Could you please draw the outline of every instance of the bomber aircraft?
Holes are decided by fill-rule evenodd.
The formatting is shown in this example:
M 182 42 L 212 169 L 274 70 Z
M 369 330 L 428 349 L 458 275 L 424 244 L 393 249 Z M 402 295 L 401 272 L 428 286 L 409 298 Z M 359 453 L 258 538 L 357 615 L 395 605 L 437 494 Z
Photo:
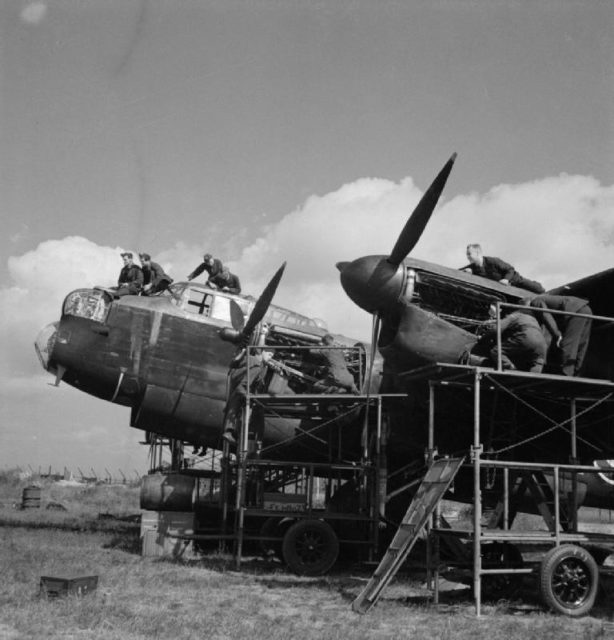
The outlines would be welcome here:
M 251 297 L 223 292 L 194 282 L 178 282 L 161 295 L 112 297 L 104 288 L 79 289 L 66 295 L 60 320 L 42 329 L 34 343 L 43 367 L 55 375 L 57 384 L 62 381 L 101 399 L 130 407 L 130 426 L 200 447 L 220 448 L 227 388 L 228 368 L 241 337 L 249 337 L 263 320 L 271 326 L 272 344 L 303 347 L 317 345 L 327 331 L 322 322 L 270 304 L 284 269 L 279 269 L 257 302 Z M 362 392 L 401 391 L 408 396 L 390 418 L 390 463 L 393 467 L 424 455 L 427 393 L 424 384 L 402 374 L 427 365 L 457 363 L 474 346 L 484 326 L 490 326 L 489 309 L 493 303 L 518 303 L 527 296 L 527 291 L 409 256 L 426 228 L 457 157 L 453 154 L 420 200 L 400 234 L 389 256 L 372 255 L 337 264 L 343 289 L 358 306 L 374 316 L 373 348 L 364 344 L 371 366 L 346 354 L 350 368 Z M 583 376 L 593 379 L 614 380 L 614 324 L 594 323 Z M 586 298 L 597 316 L 614 316 L 614 298 L 610 295 L 614 268 L 562 286 L 550 291 Z M 614 436 L 609 428 L 609 402 L 597 416 L 579 426 L 580 444 L 579 458 L 585 460 L 614 458 Z M 446 451 L 467 449 L 467 433 L 458 425 L 472 420 L 462 412 L 469 410 L 462 396 L 444 404 L 441 411 Z M 513 454 L 551 460 L 561 451 L 561 430 L 555 430 L 533 440 L 530 446 Z M 278 445 L 276 455 L 288 455 L 283 445 L 305 418 L 289 421 L 280 420 L 264 435 L 265 445 Z M 518 416 L 513 437 L 521 441 L 520 432 L 536 434 L 535 417 Z M 510 422 L 506 403 L 499 401 L 500 420 L 493 408 L 492 424 Z M 335 344 L 351 348 L 357 340 L 338 335 Z M 504 436 L 495 431 L 491 445 L 495 450 Z M 304 372 L 305 362 L 289 362 Z M 296 449 L 291 457 L 302 457 Z
M 74 290 L 63 301 L 61 319 L 42 329 L 35 341 L 35 347 L 43 367 L 56 376 L 56 385 L 62 381 L 93 396 L 130 408 L 130 426 L 198 448 L 221 449 L 224 412 L 227 396 L 228 370 L 239 344 L 247 341 L 263 320 L 269 328 L 270 341 L 279 346 L 317 346 L 328 332 L 323 322 L 275 305 L 270 304 L 284 269 L 285 263 L 273 277 L 259 299 L 221 291 L 195 282 L 177 282 L 160 295 L 114 297 L 113 292 L 102 287 Z M 277 420 L 264 436 L 264 443 L 270 447 L 288 440 L 303 419 Z M 361 364 L 348 358 L 348 366 L 359 384 Z M 354 345 L 357 341 L 336 335 L 337 348 Z M 275 454 L 283 455 L 281 444 Z M 299 362 L 292 365 L 303 368 Z
M 229 366 L 241 345 L 254 340 L 264 323 L 270 329 L 265 343 L 276 347 L 275 360 L 293 374 L 297 392 L 317 379 L 318 371 L 309 361 L 308 352 L 319 345 L 327 330 L 319 321 L 271 304 L 284 267 L 280 268 L 257 301 L 249 297 L 222 292 L 193 282 L 178 282 L 157 297 L 125 296 L 118 300 L 101 288 L 73 290 L 64 301 L 60 320 L 45 327 L 34 342 L 43 367 L 64 382 L 94 396 L 130 408 L 130 426 L 198 447 L 222 448 Z M 346 363 L 361 393 L 400 394 L 389 406 L 386 420 L 388 492 L 395 493 L 394 483 L 411 485 L 406 468 L 424 469 L 425 448 L 429 442 L 429 379 L 436 378 L 448 385 L 445 399 L 436 405 L 437 445 L 443 454 L 466 454 L 471 448 L 475 398 L 468 392 L 471 367 L 460 363 L 492 321 L 489 311 L 493 304 L 518 304 L 528 296 L 525 290 L 410 257 L 437 204 L 455 160 L 454 153 L 422 197 L 388 256 L 372 255 L 337 264 L 343 289 L 358 306 L 374 316 L 371 346 L 337 334 L 334 344 L 345 349 Z M 570 453 L 570 426 L 567 400 L 579 398 L 596 406 L 590 412 L 581 407 L 574 419 L 577 435 L 573 461 L 587 464 L 614 459 L 612 384 L 614 377 L 614 324 L 594 321 L 583 377 L 572 380 L 548 373 L 508 375 L 506 382 L 514 381 L 512 396 L 492 386 L 482 399 L 484 449 L 493 459 L 567 463 Z M 318 424 L 325 431 L 327 419 L 307 405 L 270 422 L 261 437 L 269 457 L 281 460 L 320 461 L 330 456 L 330 441 L 317 437 Z M 614 300 L 611 295 L 614 268 L 551 290 L 588 299 L 595 316 L 614 316 Z M 610 508 L 614 502 L 614 480 L 606 468 L 601 474 L 577 474 L 577 504 Z M 335 418 L 347 426 L 352 446 L 361 451 L 365 405 L 359 404 Z M 474 486 L 458 481 L 454 498 L 471 501 Z M 528 392 L 538 410 L 518 396 Z

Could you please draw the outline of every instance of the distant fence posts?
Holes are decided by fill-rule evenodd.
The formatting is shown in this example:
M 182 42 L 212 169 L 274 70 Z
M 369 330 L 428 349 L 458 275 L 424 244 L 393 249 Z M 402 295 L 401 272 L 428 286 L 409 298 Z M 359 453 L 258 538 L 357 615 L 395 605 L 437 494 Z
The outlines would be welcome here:
M 56 481 L 75 481 L 90 484 L 131 485 L 140 483 L 142 476 L 146 475 L 146 471 L 140 472 L 134 468 L 132 472 L 127 473 L 120 469 L 114 474 L 107 468 L 104 469 L 105 475 L 101 476 L 92 467 L 89 474 L 84 473 L 82 469 L 78 466 L 75 473 L 69 468 L 64 466 L 61 473 L 55 471 L 50 464 L 44 471 L 39 465 L 38 470 L 33 469 L 31 465 L 27 465 L 27 468 L 18 466 L 8 469 L 4 471 L 16 471 L 21 480 L 36 479 Z

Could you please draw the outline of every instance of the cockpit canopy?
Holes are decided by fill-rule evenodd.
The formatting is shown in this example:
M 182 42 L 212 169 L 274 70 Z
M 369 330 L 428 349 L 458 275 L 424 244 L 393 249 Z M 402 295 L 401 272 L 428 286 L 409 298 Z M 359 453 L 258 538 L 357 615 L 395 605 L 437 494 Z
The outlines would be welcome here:
M 63 306 L 63 315 L 71 315 L 103 323 L 106 319 L 111 305 L 111 299 L 104 291 L 93 289 L 80 289 L 72 292 L 66 297 Z
M 246 321 L 255 304 L 254 298 L 221 292 L 209 288 L 199 284 L 183 283 L 175 283 L 169 288 L 172 304 L 188 313 L 225 322 L 231 322 L 231 299 L 240 307 Z M 264 319 L 270 323 L 303 328 L 323 328 L 315 321 L 308 317 L 271 304 Z
M 298 328 L 318 328 L 326 330 L 327 328 L 326 323 L 322 320 L 317 321 L 308 317 L 289 310 L 271 305 L 268 312 L 265 317 L 267 321 L 273 324 L 281 324 L 285 326 L 294 326 Z
M 171 286 L 168 293 L 170 294 L 172 304 L 188 314 L 192 314 L 198 317 L 207 318 L 229 323 L 231 322 L 230 298 L 212 289 L 206 288 L 201 285 L 192 285 L 185 283 L 178 283 Z M 245 315 L 247 312 L 247 302 L 240 307 Z

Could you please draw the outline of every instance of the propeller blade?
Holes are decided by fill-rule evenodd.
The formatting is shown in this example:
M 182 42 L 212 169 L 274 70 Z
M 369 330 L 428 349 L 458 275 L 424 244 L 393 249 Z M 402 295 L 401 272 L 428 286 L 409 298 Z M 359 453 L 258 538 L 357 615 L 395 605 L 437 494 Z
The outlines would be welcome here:
M 243 312 L 238 304 L 235 300 L 230 300 L 230 310 L 231 322 L 233 329 L 239 332 L 243 330 L 245 321 L 244 317 Z
M 280 281 L 287 263 L 285 261 L 272 278 L 257 301 L 242 331 L 242 336 L 249 336 L 257 325 L 264 317 L 270 305 Z
M 378 313 L 374 313 L 373 315 L 371 339 L 371 351 L 367 370 L 363 385 L 363 393 L 368 395 L 370 391 L 374 362 L 381 325 L 381 318 Z
M 410 216 L 397 241 L 387 261 L 396 267 L 403 261 L 418 242 L 442 192 L 457 155 L 458 154 L 454 153 L 431 184 Z
M 368 367 L 363 383 L 363 388 L 362 393 L 366 395 L 367 399 L 363 429 L 361 436 L 361 444 L 363 451 L 365 459 L 368 455 L 368 429 L 369 407 L 369 400 L 375 355 L 381 324 L 380 314 L 374 313 L 373 316 L 371 340 L 371 349 Z

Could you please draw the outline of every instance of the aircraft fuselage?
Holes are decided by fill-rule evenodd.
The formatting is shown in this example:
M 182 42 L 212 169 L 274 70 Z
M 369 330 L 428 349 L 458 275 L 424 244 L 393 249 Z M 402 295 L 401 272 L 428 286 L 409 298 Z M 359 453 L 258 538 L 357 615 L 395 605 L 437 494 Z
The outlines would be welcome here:
M 66 296 L 60 321 L 42 330 L 36 342 L 36 347 L 44 367 L 67 383 L 93 396 L 131 408 L 130 424 L 135 427 L 202 446 L 219 445 L 227 393 L 228 368 L 237 346 L 220 338 L 223 329 L 231 329 L 231 301 L 248 311 L 253 300 L 208 289 L 204 285 L 174 284 L 174 294 L 152 297 L 126 296 L 112 301 L 106 292 L 95 290 L 78 290 Z M 304 316 L 272 306 L 267 315 L 270 320 L 287 324 L 313 335 L 316 342 L 325 331 Z

